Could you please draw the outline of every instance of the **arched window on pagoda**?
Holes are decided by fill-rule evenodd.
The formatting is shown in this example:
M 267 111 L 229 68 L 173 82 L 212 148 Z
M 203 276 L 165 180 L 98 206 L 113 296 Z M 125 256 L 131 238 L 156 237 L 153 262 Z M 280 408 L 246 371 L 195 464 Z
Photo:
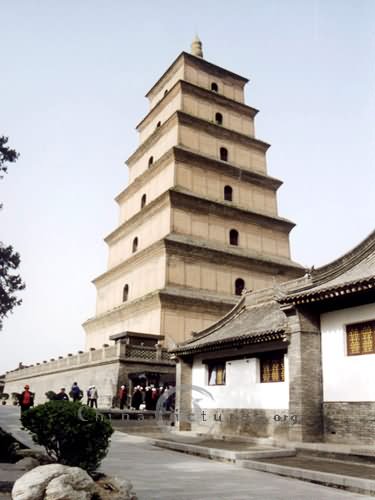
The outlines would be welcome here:
M 129 290 L 129 286 L 130 285 L 126 284 L 123 289 L 123 295 L 122 299 L 124 303 L 125 302 L 128 300 Z
M 141 198 L 141 209 L 143 209 L 145 207 L 147 198 L 146 199 L 146 194 L 143 194 Z
M 223 121 L 223 115 L 219 112 L 215 114 L 215 123 L 218 125 L 222 125 Z
M 239 234 L 237 230 L 235 229 L 231 229 L 229 233 L 229 241 L 230 245 L 238 246 L 239 242 Z
M 211 85 L 211 90 L 215 92 L 218 92 L 218 86 L 216 82 L 212 82 Z
M 224 161 L 228 161 L 228 150 L 226 148 L 222 147 L 220 149 L 220 160 Z
M 154 160 L 153 156 L 150 156 L 149 160 L 148 161 L 148 167 L 149 169 L 152 165 Z
M 245 288 L 245 281 L 241 278 L 237 278 L 235 281 L 235 295 L 241 296 L 243 291 Z
M 133 241 L 132 248 L 132 252 L 135 253 L 138 249 L 138 237 L 135 237 Z
M 224 200 L 227 201 L 232 201 L 233 195 L 233 190 L 231 186 L 227 185 L 224 188 Z

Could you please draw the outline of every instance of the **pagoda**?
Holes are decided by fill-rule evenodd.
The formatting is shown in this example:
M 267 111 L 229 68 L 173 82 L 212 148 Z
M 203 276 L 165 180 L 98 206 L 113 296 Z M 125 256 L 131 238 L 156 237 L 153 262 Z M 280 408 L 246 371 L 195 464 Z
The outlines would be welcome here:
M 244 103 L 244 88 L 248 79 L 204 60 L 201 41 L 195 37 L 190 53 L 182 52 L 147 93 L 150 110 L 137 126 L 140 144 L 126 162 L 129 170 L 129 184 L 116 198 L 120 214 L 119 226 L 104 239 L 109 249 L 108 269 L 93 281 L 97 290 L 96 316 L 85 321 L 86 347 L 98 348 L 109 342 L 111 336 L 127 332 L 160 334 L 169 347 L 190 337 L 193 332 L 206 328 L 228 312 L 237 302 L 244 290 L 257 290 L 304 275 L 304 269 L 290 258 L 289 234 L 295 223 L 278 216 L 276 192 L 283 182 L 267 174 L 266 153 L 270 145 L 255 137 L 254 122 L 258 110 Z

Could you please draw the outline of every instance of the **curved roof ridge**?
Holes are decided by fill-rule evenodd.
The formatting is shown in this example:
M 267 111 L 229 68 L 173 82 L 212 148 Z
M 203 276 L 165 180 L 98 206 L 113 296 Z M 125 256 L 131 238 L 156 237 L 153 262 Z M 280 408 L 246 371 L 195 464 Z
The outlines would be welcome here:
M 375 252 L 375 229 L 370 234 L 354 247 L 342 255 L 331 262 L 313 270 L 311 275 L 312 281 L 312 285 L 318 285 L 330 280 L 343 273 L 366 258 L 370 253 Z

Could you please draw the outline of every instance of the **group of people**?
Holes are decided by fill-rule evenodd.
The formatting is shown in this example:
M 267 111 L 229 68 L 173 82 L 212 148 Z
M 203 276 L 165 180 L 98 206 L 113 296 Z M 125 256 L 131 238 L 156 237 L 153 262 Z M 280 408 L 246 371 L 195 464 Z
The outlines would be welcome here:
M 86 392 L 87 398 L 87 404 L 88 406 L 97 408 L 98 392 L 97 388 L 93 385 L 88 388 Z M 73 401 L 74 402 L 80 401 L 83 397 L 83 392 L 79 387 L 77 382 L 74 382 L 72 386 L 69 394 Z M 61 388 L 59 393 L 54 397 L 54 400 L 66 401 L 70 400 L 65 388 Z
M 140 385 L 136 386 L 134 389 L 131 400 L 131 407 L 137 410 L 155 410 L 160 397 L 163 396 L 164 404 L 165 408 L 171 404 L 169 395 L 170 393 L 170 387 L 165 384 L 164 386 L 156 387 L 153 385 L 146 386 L 144 387 Z
M 138 410 L 155 410 L 160 397 L 163 395 L 164 405 L 168 410 L 172 403 L 170 395 L 171 391 L 170 387 L 165 383 L 164 386 L 156 387 L 153 384 L 146 386 L 137 385 L 134 389 L 131 397 L 130 406 L 128 400 L 128 391 L 126 385 L 121 385 L 118 395 L 120 410 L 129 407 Z M 59 392 L 52 399 L 62 401 L 69 401 L 71 396 L 73 402 L 80 401 L 83 397 L 83 392 L 79 387 L 77 382 L 74 382 L 71 388 L 70 394 L 68 395 L 65 388 L 61 388 Z M 34 395 L 30 390 L 29 385 L 25 385 L 24 390 L 19 397 L 19 402 L 22 412 L 27 410 L 34 405 Z M 86 391 L 87 401 L 87 406 L 98 408 L 98 391 L 95 385 L 91 385 Z
M 98 398 L 98 391 L 95 385 L 93 385 L 88 388 L 86 392 L 87 400 L 87 406 L 98 408 L 97 402 Z M 83 397 L 83 393 L 79 386 L 77 382 L 74 382 L 71 388 L 70 395 L 74 403 L 75 402 L 80 401 Z M 69 401 L 69 398 L 66 392 L 65 388 L 61 388 L 59 393 L 55 396 L 54 400 Z
M 65 387 L 61 388 L 59 392 L 53 396 L 52 400 L 63 401 L 70 401 L 69 395 L 72 397 L 73 402 L 80 401 L 83 397 L 83 393 L 79 386 L 77 382 L 74 382 L 71 388 L 70 395 L 67 394 Z M 34 405 L 34 394 L 30 390 L 30 386 L 26 384 L 23 392 L 19 396 L 19 404 L 21 408 L 21 413 L 27 410 Z M 98 392 L 97 388 L 93 385 L 88 388 L 86 392 L 87 398 L 87 404 L 88 406 L 97 408 Z

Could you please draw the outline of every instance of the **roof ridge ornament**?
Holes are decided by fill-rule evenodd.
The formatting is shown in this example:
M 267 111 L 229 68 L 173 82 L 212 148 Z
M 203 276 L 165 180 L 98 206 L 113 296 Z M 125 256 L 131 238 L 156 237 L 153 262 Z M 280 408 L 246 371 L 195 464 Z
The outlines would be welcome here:
M 203 54 L 202 43 L 198 36 L 199 35 L 195 35 L 191 45 L 191 54 L 198 57 L 203 58 Z

